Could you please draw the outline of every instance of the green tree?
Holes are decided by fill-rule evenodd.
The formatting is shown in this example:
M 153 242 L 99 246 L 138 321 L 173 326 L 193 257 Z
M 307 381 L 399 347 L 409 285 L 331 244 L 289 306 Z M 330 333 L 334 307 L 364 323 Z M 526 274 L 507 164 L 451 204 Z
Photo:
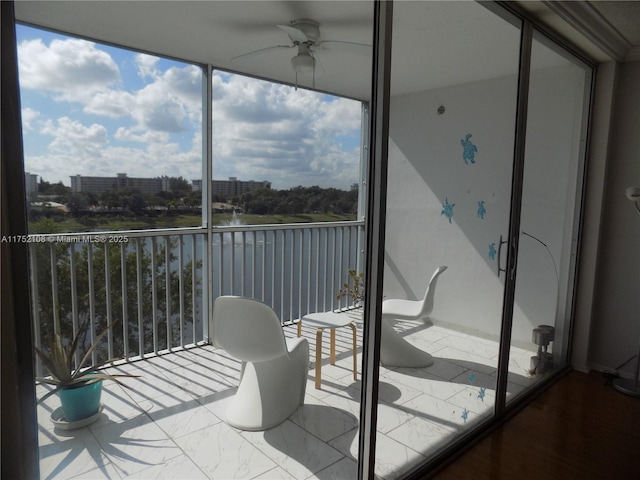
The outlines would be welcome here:
M 93 313 L 93 331 L 97 332 L 106 326 L 108 312 L 112 321 L 123 320 L 112 333 L 113 356 L 134 356 L 180 345 L 180 332 L 194 327 L 193 297 L 200 300 L 202 296 L 200 274 L 193 291 L 192 269 L 201 270 L 201 261 L 193 261 L 193 256 L 185 263 L 183 271 L 176 269 L 178 238 L 172 237 L 168 240 L 134 239 L 129 243 L 46 243 L 32 244 L 32 261 L 36 262 L 36 271 L 38 296 L 39 336 L 44 339 L 54 333 L 54 310 L 59 314 L 62 337 L 73 338 L 73 316 Z M 34 230 L 55 230 L 56 226 L 46 219 L 38 221 Z M 57 300 L 53 298 L 52 262 L 55 269 Z M 105 345 L 99 353 L 99 360 L 108 357 Z M 156 315 L 156 326 L 152 321 L 154 310 Z M 156 288 L 155 305 L 153 293 L 154 283 Z M 167 242 L 169 250 L 168 263 L 166 254 Z M 167 306 L 167 283 L 169 291 L 169 301 Z M 157 333 L 155 346 L 153 331 Z M 74 297 L 77 301 L 74 312 Z M 183 316 L 179 317 L 182 305 Z M 141 268 L 138 276 L 138 263 Z

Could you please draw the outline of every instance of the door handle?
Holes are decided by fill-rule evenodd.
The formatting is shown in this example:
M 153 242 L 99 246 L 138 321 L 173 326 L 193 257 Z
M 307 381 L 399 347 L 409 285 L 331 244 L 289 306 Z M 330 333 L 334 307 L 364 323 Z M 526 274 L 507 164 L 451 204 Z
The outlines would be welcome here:
M 501 234 L 498 248 L 497 257 L 498 257 L 497 262 L 497 274 L 499 278 L 501 272 L 506 272 L 506 269 L 502 268 L 501 267 L 501 253 L 502 245 L 508 242 L 508 240 L 503 240 L 503 236 Z

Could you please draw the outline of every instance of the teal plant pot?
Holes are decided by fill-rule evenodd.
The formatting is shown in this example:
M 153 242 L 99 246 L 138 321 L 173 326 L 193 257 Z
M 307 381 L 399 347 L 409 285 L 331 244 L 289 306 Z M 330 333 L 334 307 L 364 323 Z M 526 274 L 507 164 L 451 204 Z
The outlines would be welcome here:
M 102 390 L 102 380 L 94 383 L 74 388 L 68 388 L 60 390 L 59 394 L 65 418 L 68 422 L 74 422 L 79 421 L 97 414 L 100 408 L 100 402 Z

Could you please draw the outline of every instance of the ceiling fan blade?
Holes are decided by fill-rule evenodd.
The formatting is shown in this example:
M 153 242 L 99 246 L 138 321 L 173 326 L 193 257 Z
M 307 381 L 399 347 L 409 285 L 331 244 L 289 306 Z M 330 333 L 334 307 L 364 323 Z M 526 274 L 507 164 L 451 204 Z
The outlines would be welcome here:
M 231 58 L 231 62 L 234 62 L 240 59 L 245 59 L 268 51 L 282 49 L 289 49 L 295 47 L 295 45 L 276 45 L 278 46 L 273 46 L 260 49 L 250 52 Z
M 276 26 L 286 32 L 292 41 L 297 42 L 303 43 L 309 40 L 305 34 L 299 29 L 293 26 L 283 25 L 277 24 Z
M 327 40 L 325 41 L 321 41 L 316 44 L 315 47 L 325 50 L 329 50 L 342 51 L 361 55 L 365 55 L 370 56 L 372 52 L 372 48 L 371 45 L 352 42 Z

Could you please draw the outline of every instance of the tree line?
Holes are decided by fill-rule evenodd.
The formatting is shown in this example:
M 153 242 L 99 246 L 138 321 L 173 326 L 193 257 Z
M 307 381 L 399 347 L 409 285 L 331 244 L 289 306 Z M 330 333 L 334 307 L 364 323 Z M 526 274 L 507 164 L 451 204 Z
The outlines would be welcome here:
M 139 216 L 152 214 L 154 212 L 190 209 L 197 210 L 202 207 L 202 191 L 193 191 L 187 180 L 181 177 L 171 177 L 170 182 L 170 191 L 162 191 L 153 195 L 145 194 L 134 188 L 119 189 L 97 194 L 90 192 L 72 192 L 71 188 L 65 186 L 60 182 L 54 185 L 41 180 L 38 186 L 38 192 L 32 192 L 30 200 L 35 203 L 42 196 L 56 197 L 57 201 L 66 205 L 69 212 L 75 216 L 80 216 L 92 211 L 120 213 L 126 212 Z M 281 214 L 288 215 L 320 213 L 349 214 L 357 214 L 358 190 L 354 189 L 347 191 L 334 188 L 322 188 L 318 186 L 306 187 L 299 186 L 286 190 L 260 189 L 251 191 L 237 196 L 213 195 L 213 202 L 230 203 L 246 214 L 264 215 Z M 33 220 L 43 213 L 32 209 L 31 216 Z
M 347 191 L 331 188 L 322 188 L 317 186 L 307 187 L 300 186 L 285 190 L 260 189 L 245 193 L 233 200 L 245 213 L 261 215 L 282 214 L 303 214 L 318 213 L 353 214 L 357 213 L 358 191 L 355 189 Z

